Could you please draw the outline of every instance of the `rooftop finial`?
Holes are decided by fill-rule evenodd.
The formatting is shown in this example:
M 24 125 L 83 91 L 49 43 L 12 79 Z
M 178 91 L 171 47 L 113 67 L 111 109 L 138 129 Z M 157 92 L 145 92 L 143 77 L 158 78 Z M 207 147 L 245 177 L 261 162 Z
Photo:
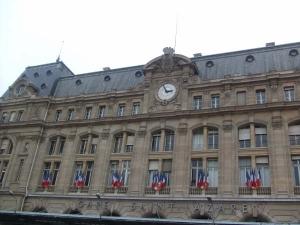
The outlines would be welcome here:
M 57 64 L 60 60 L 60 57 L 64 43 L 64 41 L 62 41 L 61 47 L 59 53 L 59 54 L 56 60 Z

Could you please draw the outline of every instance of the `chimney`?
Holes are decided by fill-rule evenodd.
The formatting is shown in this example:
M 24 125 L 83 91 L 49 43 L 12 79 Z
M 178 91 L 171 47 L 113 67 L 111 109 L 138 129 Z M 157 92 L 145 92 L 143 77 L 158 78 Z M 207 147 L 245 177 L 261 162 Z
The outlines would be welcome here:
M 105 67 L 104 66 L 103 71 L 107 71 L 110 70 L 110 67 Z
M 268 47 L 274 47 L 275 46 L 275 42 L 268 42 L 268 44 L 267 42 L 265 46 Z

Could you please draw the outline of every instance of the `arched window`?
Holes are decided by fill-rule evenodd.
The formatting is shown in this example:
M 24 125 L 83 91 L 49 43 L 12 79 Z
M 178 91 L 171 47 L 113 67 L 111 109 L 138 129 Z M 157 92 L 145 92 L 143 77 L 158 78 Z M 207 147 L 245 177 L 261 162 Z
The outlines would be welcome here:
M 48 155 L 59 155 L 63 154 L 63 152 L 65 144 L 65 139 L 66 141 L 65 137 L 59 136 L 57 136 L 52 138 L 51 137 L 48 149 Z
M 243 126 L 239 128 L 239 133 L 238 131 L 239 137 L 239 142 L 240 148 L 260 147 L 267 147 L 267 129 L 265 125 L 251 123 Z
M 174 147 L 175 139 L 175 132 L 169 129 L 161 129 L 163 130 L 159 130 L 152 133 L 151 147 L 151 151 L 153 152 L 164 151 L 173 151 Z M 163 140 L 163 143 L 161 143 L 161 140 Z
M 36 207 L 31 211 L 33 212 L 44 213 L 48 213 L 48 212 L 45 207 L 41 206 L 41 207 L 38 206 Z
M 192 148 L 194 151 L 203 150 L 214 149 L 218 149 L 219 147 L 219 135 L 218 128 L 214 127 L 208 127 L 204 126 L 206 127 L 202 127 L 194 129 L 192 133 Z
M 122 215 L 116 210 L 110 210 L 106 209 L 106 211 L 105 209 L 101 215 L 104 216 L 108 216 L 119 217 Z
M 89 135 L 82 136 L 80 140 L 79 151 L 78 153 L 81 154 L 95 154 L 95 153 L 97 149 L 97 145 L 99 141 L 99 137 L 97 135 L 91 134 L 87 134 Z
M 132 152 L 134 147 L 135 137 L 134 133 L 124 131 L 119 133 L 114 136 L 113 150 L 111 151 L 114 153 L 128 153 Z
M 0 140 L 0 154 L 11 154 L 13 149 L 13 144 L 11 140 L 7 138 L 4 138 Z
M 78 209 L 77 208 L 73 209 L 70 208 L 68 209 L 63 213 L 68 214 L 73 214 L 82 215 L 81 211 Z
M 300 124 L 298 121 L 298 123 L 290 125 L 289 126 L 288 128 L 289 142 L 290 145 L 300 145 Z

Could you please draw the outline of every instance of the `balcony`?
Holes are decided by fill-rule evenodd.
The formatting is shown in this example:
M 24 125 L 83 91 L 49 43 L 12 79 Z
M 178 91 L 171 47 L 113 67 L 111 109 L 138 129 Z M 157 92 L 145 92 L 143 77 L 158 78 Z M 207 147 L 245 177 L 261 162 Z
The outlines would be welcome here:
M 189 194 L 192 195 L 217 195 L 218 191 L 218 187 L 208 187 L 207 190 L 203 190 L 199 188 L 195 187 L 190 187 L 189 190 Z
M 45 189 L 45 187 L 44 189 L 41 185 L 37 187 L 36 191 L 39 192 L 54 192 L 55 186 L 56 185 L 49 185 L 49 187 Z
M 103 192 L 107 193 L 111 193 L 126 194 L 128 191 L 128 187 L 123 187 L 115 188 L 108 186 L 109 187 L 105 187 L 105 191 Z
M 256 189 L 252 189 L 248 187 L 239 187 L 239 195 L 252 195 L 256 193 L 258 195 L 271 195 L 271 187 L 261 187 Z
M 76 187 L 72 185 L 71 187 L 70 185 L 69 192 L 74 193 L 88 193 L 89 187 L 90 186 L 85 186 L 81 188 L 76 188 Z
M 166 187 L 159 191 L 155 191 L 152 187 L 145 187 L 145 189 L 144 193 L 147 195 L 156 195 L 154 194 L 163 195 L 169 195 L 170 193 L 170 187 Z

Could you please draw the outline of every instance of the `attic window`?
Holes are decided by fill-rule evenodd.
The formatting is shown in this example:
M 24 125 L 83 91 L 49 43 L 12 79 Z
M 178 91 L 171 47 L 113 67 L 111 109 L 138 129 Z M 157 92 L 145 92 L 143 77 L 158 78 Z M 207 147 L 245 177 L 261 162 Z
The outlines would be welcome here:
M 39 77 L 39 73 L 35 72 L 37 73 L 34 73 L 34 77 L 37 78 Z
M 108 75 L 104 77 L 104 81 L 110 81 L 111 80 L 110 75 L 109 77 Z
M 210 68 L 214 66 L 214 65 L 213 61 L 207 61 L 206 63 L 206 67 Z
M 137 71 L 135 74 L 136 77 L 141 77 L 142 76 L 142 72 L 141 71 Z
M 41 86 L 41 89 L 45 89 L 46 88 L 46 84 L 44 82 Z
M 16 89 L 16 93 L 18 96 L 23 94 L 25 89 L 25 85 L 21 84 L 23 85 L 19 85 Z
M 293 49 L 289 51 L 289 55 L 293 57 L 297 56 L 299 53 L 297 49 Z
M 245 60 L 246 62 L 250 62 L 249 63 L 254 61 L 255 59 L 253 55 L 248 55 Z
M 78 85 L 78 86 L 82 84 L 82 82 L 79 78 L 77 81 L 76 79 L 76 83 L 75 81 L 76 85 Z
M 47 76 L 51 76 L 52 75 L 52 71 L 50 70 L 49 70 L 46 72 Z

